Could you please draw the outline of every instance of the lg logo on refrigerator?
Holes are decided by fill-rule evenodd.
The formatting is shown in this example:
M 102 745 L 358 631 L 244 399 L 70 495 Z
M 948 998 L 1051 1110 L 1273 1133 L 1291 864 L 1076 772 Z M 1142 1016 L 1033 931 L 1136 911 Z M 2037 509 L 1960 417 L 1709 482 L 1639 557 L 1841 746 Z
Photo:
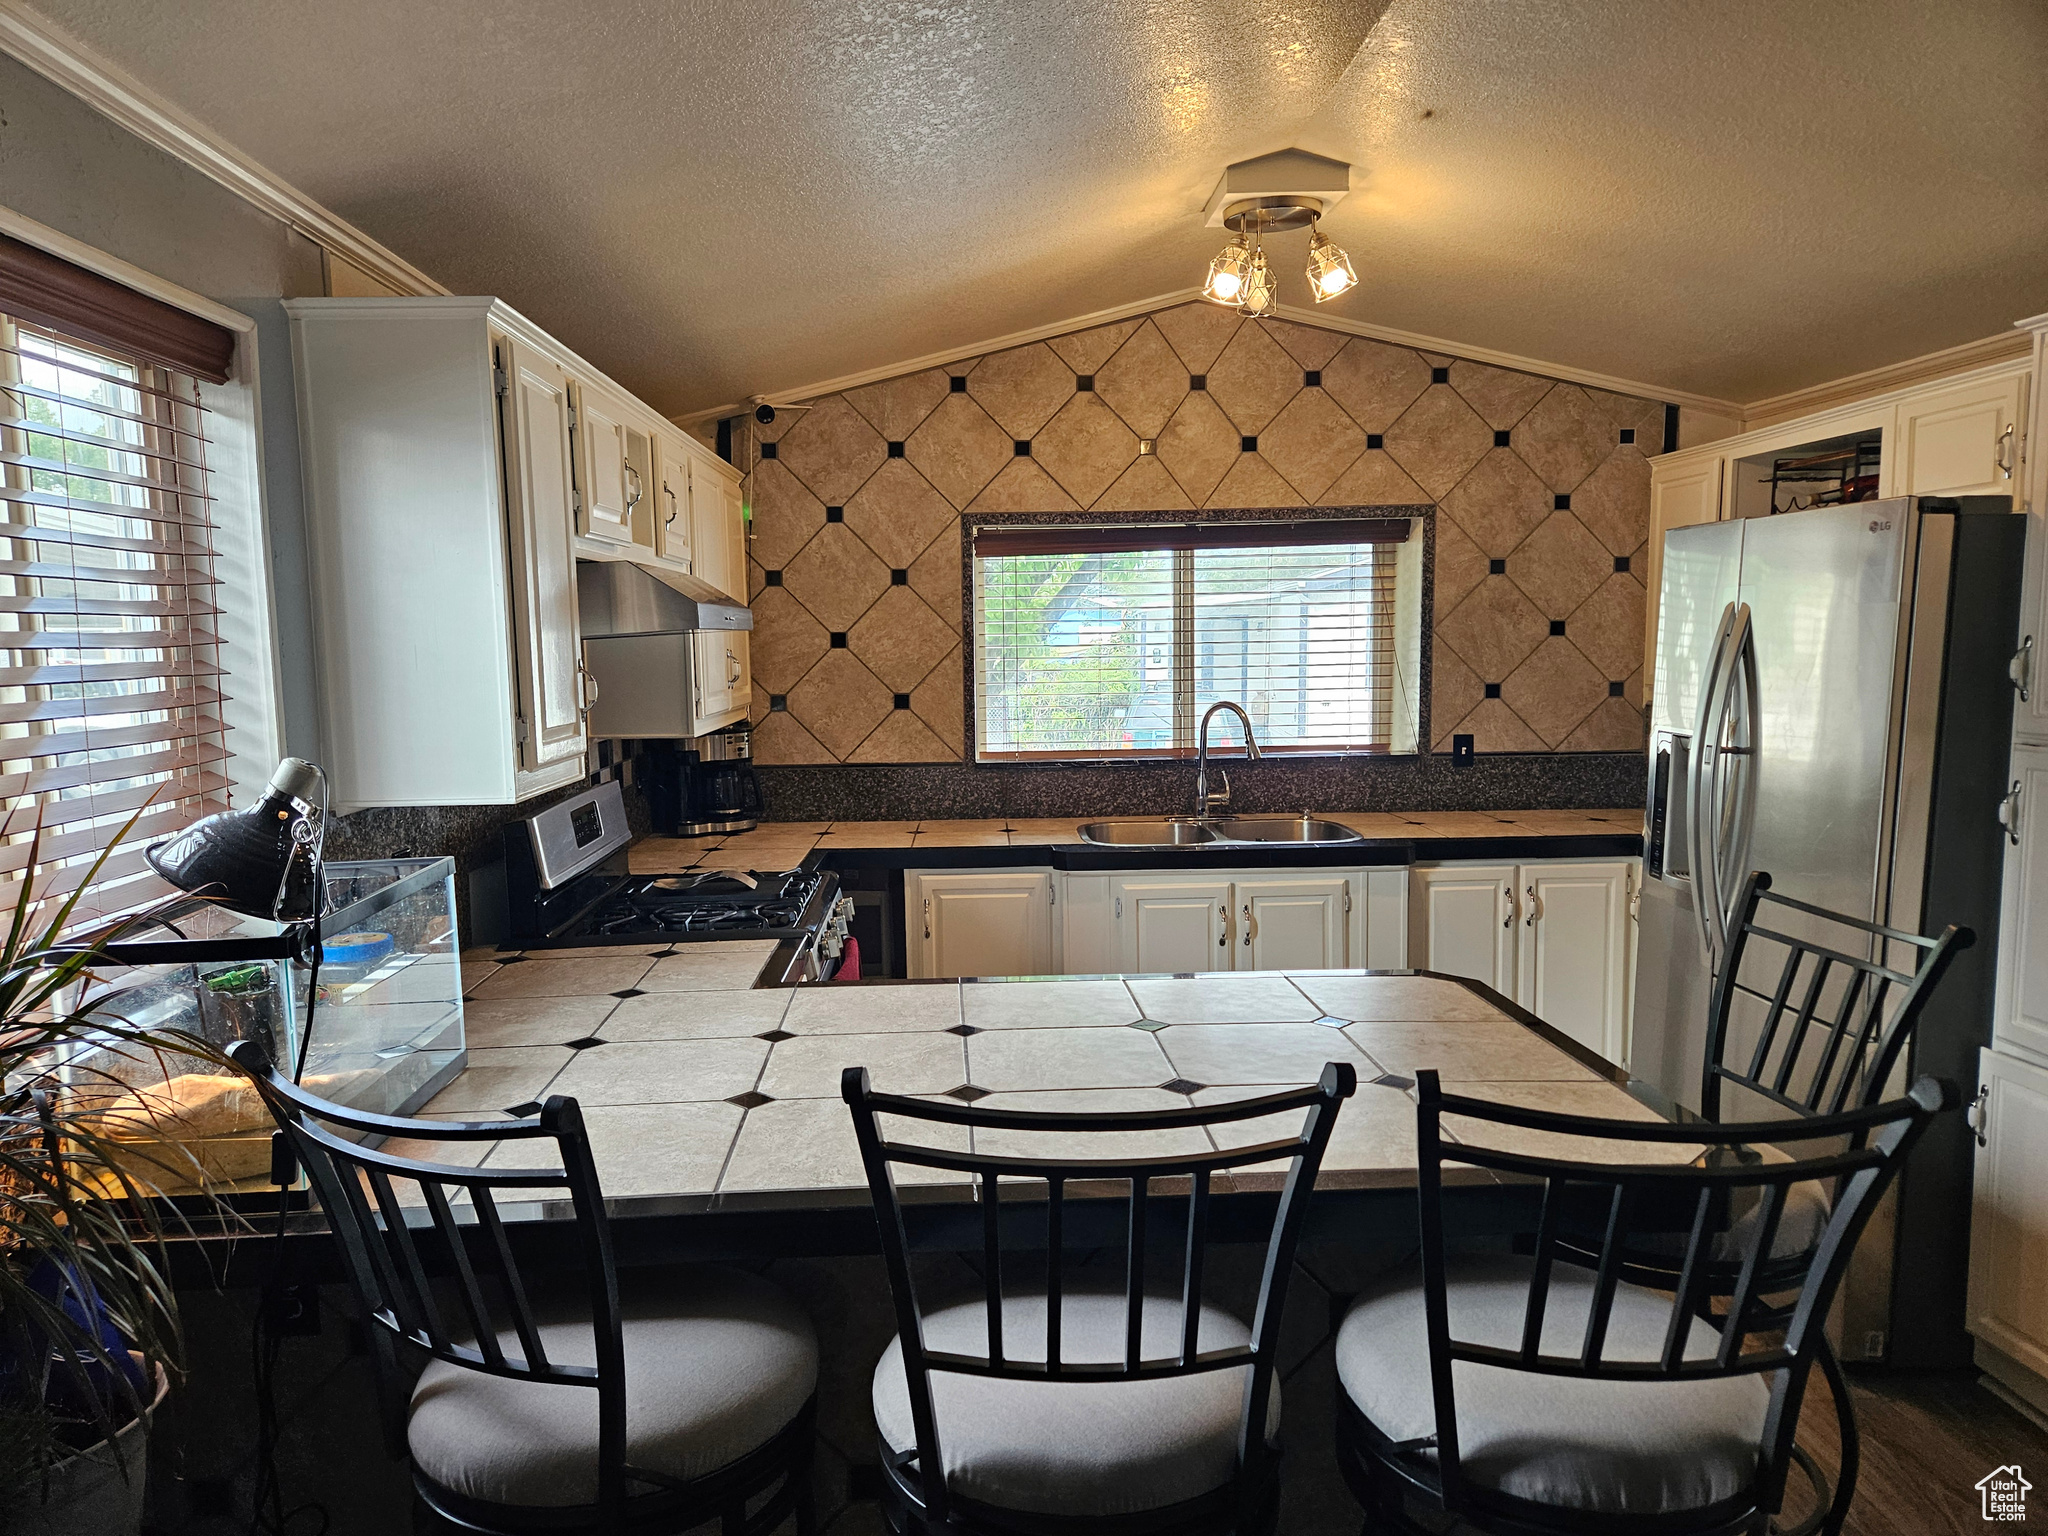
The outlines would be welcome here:
M 1868 524 L 1868 531 L 1874 533 L 1891 531 L 1893 525 L 1890 520 L 1874 520 Z

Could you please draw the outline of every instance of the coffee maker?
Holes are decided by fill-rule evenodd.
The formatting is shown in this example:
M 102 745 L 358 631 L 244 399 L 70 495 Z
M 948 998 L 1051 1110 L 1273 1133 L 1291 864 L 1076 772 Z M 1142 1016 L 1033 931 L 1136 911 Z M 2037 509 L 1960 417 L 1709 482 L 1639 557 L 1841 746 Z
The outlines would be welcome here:
M 685 741 L 650 743 L 639 774 L 650 805 L 654 829 L 664 835 L 693 836 L 741 832 L 755 828 L 764 808 L 758 777 L 750 761 L 750 729 L 744 724 Z

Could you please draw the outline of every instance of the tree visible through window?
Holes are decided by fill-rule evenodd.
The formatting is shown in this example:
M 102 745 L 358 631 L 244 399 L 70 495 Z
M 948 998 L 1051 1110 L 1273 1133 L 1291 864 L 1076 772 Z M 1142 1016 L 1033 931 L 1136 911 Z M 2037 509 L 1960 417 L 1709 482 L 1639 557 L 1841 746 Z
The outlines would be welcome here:
M 1334 520 L 1303 524 L 1252 523 L 1091 528 L 1041 526 L 979 529 L 974 544 L 977 755 L 986 760 L 1062 757 L 1173 756 L 1192 752 L 1199 714 L 1217 699 L 1235 700 L 1251 713 L 1262 747 L 1307 753 L 1391 751 L 1400 666 L 1397 651 L 1397 570 L 1406 521 Z

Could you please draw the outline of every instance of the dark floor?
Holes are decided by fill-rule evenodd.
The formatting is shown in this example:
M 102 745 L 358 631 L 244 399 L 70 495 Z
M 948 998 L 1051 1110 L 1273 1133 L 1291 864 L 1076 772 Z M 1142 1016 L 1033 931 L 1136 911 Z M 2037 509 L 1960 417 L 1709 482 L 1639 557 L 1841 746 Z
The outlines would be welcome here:
M 2048 1434 L 1979 1385 L 1978 1373 L 1898 1374 L 1852 1370 L 1851 1385 L 1862 1435 L 1862 1463 L 1855 1502 L 1844 1536 L 1942 1536 L 1985 1529 L 1975 1483 L 1993 1469 L 2015 1462 L 2048 1470 Z M 1799 1442 L 1832 1474 L 1838 1449 L 1832 1398 L 1817 1373 L 1801 1423 Z M 1788 1516 L 1806 1507 L 1788 1502 Z M 2048 1482 L 2044 1482 L 2043 1502 L 2048 1505 Z
M 1859 1371 L 1851 1377 L 1863 1434 L 1863 1464 L 1848 1536 L 1945 1536 L 1984 1529 L 1974 1484 L 1995 1468 L 2017 1462 L 2024 1468 L 2048 1471 L 2048 1434 L 1979 1385 L 1976 1372 L 1912 1375 Z M 315 1502 L 289 1524 L 290 1536 L 317 1536 L 326 1517 L 327 1536 L 384 1536 L 410 1527 L 405 1468 L 384 1456 L 364 1358 L 350 1352 L 340 1293 L 327 1291 L 317 1335 L 286 1340 L 279 1395 L 287 1414 L 277 1454 L 287 1506 Z M 186 1387 L 185 1413 L 173 1415 L 155 1441 L 152 1471 L 159 1495 L 157 1531 L 166 1536 L 241 1536 L 248 1528 L 254 1398 L 246 1351 L 228 1342 L 248 1339 L 245 1297 L 219 1295 L 189 1299 L 187 1320 L 211 1365 Z M 1283 1536 L 1357 1536 L 1357 1508 L 1335 1479 L 1328 1455 L 1329 1354 L 1304 1342 L 1299 1361 L 1287 1380 L 1290 1480 Z M 820 1453 L 821 1495 L 833 1536 L 874 1536 L 881 1528 L 874 1504 L 848 1501 L 847 1461 L 832 1445 L 864 1443 L 872 1431 L 835 1425 L 828 1414 Z M 844 1275 L 820 1272 L 811 1301 L 841 1297 L 820 1328 L 849 1373 L 863 1374 L 887 1330 L 886 1317 L 865 1329 L 845 1311 Z M 1800 1443 L 1832 1474 L 1836 1454 L 1835 1418 L 1826 1386 L 1817 1373 L 1802 1421 Z M 1807 1499 L 1796 1475 L 1785 1524 L 1805 1513 Z M 784 1284 L 801 1279 L 784 1264 Z

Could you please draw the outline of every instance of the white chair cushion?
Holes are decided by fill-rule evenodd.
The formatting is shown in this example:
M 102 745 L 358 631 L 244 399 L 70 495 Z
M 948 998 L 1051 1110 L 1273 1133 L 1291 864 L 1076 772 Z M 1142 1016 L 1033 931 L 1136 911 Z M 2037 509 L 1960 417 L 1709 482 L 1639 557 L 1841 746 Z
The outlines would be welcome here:
M 1248 1366 L 1151 1381 L 1016 1381 L 933 1371 L 930 1379 L 948 1488 L 958 1496 L 1004 1510 L 1064 1516 L 1124 1516 L 1187 1501 L 1224 1486 L 1234 1473 Z M 1122 1292 L 1063 1292 L 1061 1360 L 1076 1363 L 1116 1362 L 1123 1358 L 1125 1315 Z M 892 1340 L 874 1371 L 873 1404 L 882 1439 L 894 1451 L 916 1444 L 899 1341 Z M 924 1315 L 924 1338 L 930 1351 L 987 1356 L 986 1305 L 978 1295 Z M 1005 1294 L 1004 1344 L 1009 1359 L 1043 1361 L 1047 1304 L 1044 1294 Z M 1147 1360 L 1178 1354 L 1179 1300 L 1153 1297 L 1145 1302 L 1142 1339 Z M 1199 1348 L 1209 1350 L 1246 1344 L 1250 1332 L 1238 1318 L 1205 1305 L 1199 1325 Z M 1269 1409 L 1269 1432 L 1277 1439 L 1280 1393 L 1276 1378 Z
M 645 1285 L 622 1302 L 628 1464 L 682 1480 L 713 1472 L 761 1446 L 793 1420 L 815 1391 L 819 1354 L 809 1317 L 768 1281 L 741 1271 L 704 1265 L 662 1275 L 659 1289 Z M 513 1380 L 434 1360 L 424 1370 L 413 1393 L 408 1435 L 412 1461 L 432 1482 L 470 1499 L 523 1508 L 592 1504 L 597 1496 L 598 1393 L 591 1387 Z M 550 1308 L 540 1328 L 550 1362 L 589 1365 L 595 1361 L 588 1313 Z M 508 1357 L 524 1355 L 515 1332 L 502 1332 L 499 1340 Z
M 1755 1375 L 1676 1383 L 1591 1380 L 1460 1362 L 1453 1366 L 1461 1470 L 1477 1486 L 1545 1505 L 1614 1514 L 1657 1514 L 1701 1508 L 1741 1493 L 1753 1479 L 1769 1397 L 1766 1377 Z M 1420 1267 L 1415 1264 L 1359 1299 L 1348 1312 L 1335 1344 L 1338 1375 L 1352 1401 L 1383 1435 L 1398 1443 L 1436 1433 Z M 1454 1260 L 1448 1288 L 1450 1336 L 1461 1341 L 1518 1348 L 1532 1264 L 1526 1257 L 1490 1257 Z M 1654 1360 L 1661 1353 L 1671 1302 L 1665 1294 L 1625 1284 L 1618 1286 L 1603 1359 Z M 1577 1355 L 1593 1293 L 1591 1272 L 1561 1265 L 1553 1269 L 1542 1340 L 1544 1353 Z M 1688 1338 L 1688 1359 L 1711 1356 L 1719 1337 L 1702 1321 Z

